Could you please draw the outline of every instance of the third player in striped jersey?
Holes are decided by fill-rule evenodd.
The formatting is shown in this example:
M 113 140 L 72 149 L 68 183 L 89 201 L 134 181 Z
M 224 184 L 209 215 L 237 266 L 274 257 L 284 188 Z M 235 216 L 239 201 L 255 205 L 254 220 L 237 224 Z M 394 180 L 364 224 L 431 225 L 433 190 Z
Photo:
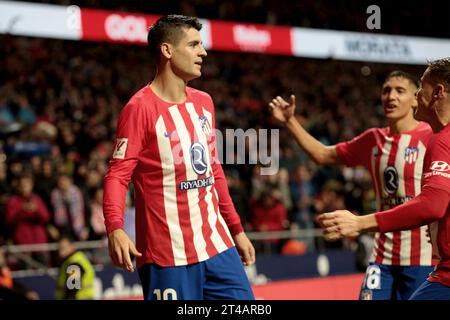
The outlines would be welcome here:
M 450 58 L 443 58 L 430 63 L 421 78 L 421 84 L 417 94 L 418 105 L 414 117 L 430 124 L 433 134 L 428 144 L 423 164 L 424 169 L 421 184 L 422 188 L 420 194 L 410 201 L 394 208 L 362 216 L 357 216 L 346 210 L 339 210 L 322 214 L 318 217 L 318 221 L 328 236 L 333 239 L 349 236 L 354 237 L 363 232 L 379 231 L 384 232 L 401 230 L 429 224 L 434 252 L 438 262 L 433 271 L 411 296 L 409 300 L 450 300 L 450 157 Z
M 427 144 L 433 132 L 427 123 L 416 121 L 413 115 L 413 108 L 418 105 L 414 94 L 418 88 L 418 80 L 405 72 L 395 71 L 387 76 L 381 90 L 381 99 L 388 125 L 384 128 L 372 128 L 353 139 L 333 146 L 325 146 L 309 134 L 299 123 L 294 116 L 295 108 L 295 96 L 291 96 L 289 103 L 278 96 L 270 102 L 269 107 L 274 117 L 285 123 L 302 149 L 319 165 L 333 165 L 342 164 L 352 167 L 360 165 L 368 169 L 371 175 L 375 191 L 378 209 L 382 210 L 391 208 L 408 201 L 420 193 L 423 158 L 425 154 Z M 384 233 L 376 233 L 374 248 L 360 294 L 360 299 L 407 299 L 424 280 L 432 270 L 432 249 L 427 226 L 423 226 L 414 229 Z

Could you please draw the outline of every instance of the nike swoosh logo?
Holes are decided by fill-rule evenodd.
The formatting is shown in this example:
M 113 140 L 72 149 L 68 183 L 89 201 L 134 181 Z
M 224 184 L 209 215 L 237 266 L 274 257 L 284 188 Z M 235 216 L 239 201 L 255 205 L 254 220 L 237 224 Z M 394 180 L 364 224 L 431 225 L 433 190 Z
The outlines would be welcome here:
M 164 136 L 167 138 L 171 137 L 174 132 L 175 134 L 176 130 L 173 131 L 169 133 L 165 132 L 164 131 Z

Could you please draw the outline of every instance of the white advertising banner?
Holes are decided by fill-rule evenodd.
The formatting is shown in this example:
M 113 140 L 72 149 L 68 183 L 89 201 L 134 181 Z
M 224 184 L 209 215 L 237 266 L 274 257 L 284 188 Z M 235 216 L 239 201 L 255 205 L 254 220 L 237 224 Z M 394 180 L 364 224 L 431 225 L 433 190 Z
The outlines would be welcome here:
M 425 64 L 429 61 L 445 57 L 450 55 L 450 40 L 403 36 L 394 36 L 379 34 L 333 31 L 301 28 L 292 28 L 292 33 L 293 55 L 302 57 L 327 58 L 345 60 L 411 64 Z
M 211 32 L 210 21 L 206 19 L 199 19 L 201 24 L 202 24 L 202 29 L 200 30 L 201 38 L 203 43 L 203 47 L 207 50 L 211 49 L 212 43 L 211 36 Z
M 76 6 L 69 6 L 69 7 L 57 5 L 29 3 L 13 1 L 0 1 L 0 33 L 16 35 L 42 37 L 62 39 L 68 39 L 79 40 L 81 36 L 80 8 Z

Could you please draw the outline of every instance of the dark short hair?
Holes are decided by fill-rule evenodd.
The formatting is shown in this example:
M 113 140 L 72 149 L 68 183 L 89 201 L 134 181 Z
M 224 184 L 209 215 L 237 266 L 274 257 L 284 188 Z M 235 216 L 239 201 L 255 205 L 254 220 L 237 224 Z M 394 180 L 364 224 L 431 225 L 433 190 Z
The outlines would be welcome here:
M 435 84 L 437 83 L 441 83 L 446 86 L 446 91 L 450 91 L 450 57 L 440 59 L 433 61 L 428 64 L 428 69 L 429 71 L 428 76 L 431 82 Z
M 385 79 L 384 83 L 385 83 L 392 78 L 403 78 L 407 80 L 409 80 L 410 83 L 418 89 L 420 86 L 420 82 L 418 78 L 406 72 L 398 70 L 394 71 L 393 71 L 390 73 L 388 75 Z
M 165 15 L 158 19 L 149 29 L 147 40 L 150 50 L 151 55 L 156 61 L 160 61 L 159 60 L 160 47 L 162 43 L 167 42 L 176 45 L 179 41 L 183 35 L 182 31 L 186 28 L 193 28 L 200 31 L 202 27 L 202 25 L 196 17 L 193 17 L 181 15 Z

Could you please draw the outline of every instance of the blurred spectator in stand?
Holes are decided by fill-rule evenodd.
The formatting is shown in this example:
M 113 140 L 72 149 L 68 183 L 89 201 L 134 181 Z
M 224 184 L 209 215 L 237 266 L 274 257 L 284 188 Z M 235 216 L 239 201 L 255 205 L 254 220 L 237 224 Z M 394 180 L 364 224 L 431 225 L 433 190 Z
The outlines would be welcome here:
M 18 122 L 17 121 L 8 103 L 6 98 L 0 93 L 0 134 L 8 134 L 12 132 L 16 132 L 22 128 L 22 125 Z
M 273 231 L 281 231 L 286 229 L 289 225 L 287 218 L 287 213 L 286 208 L 280 199 L 280 192 L 271 188 L 260 193 L 259 198 L 253 200 L 251 205 L 252 219 L 252 224 L 253 230 L 258 232 Z M 271 253 L 279 252 L 279 247 L 280 243 L 278 239 L 270 239 L 268 240 L 263 240 L 262 243 L 264 247 L 259 249 L 263 249 L 266 245 Z
M 106 238 L 106 230 L 104 222 L 103 209 L 102 205 L 103 193 L 103 188 L 99 188 L 94 191 L 94 194 L 89 203 L 90 205 L 90 213 L 91 211 L 90 220 L 90 225 L 91 229 L 90 240 L 97 240 Z
M 260 198 L 261 193 L 266 191 L 271 190 L 277 186 L 277 180 L 278 176 L 276 174 L 270 175 L 265 175 L 261 174 L 261 165 L 255 165 L 253 168 L 251 180 L 251 198 L 256 199 Z
M 62 173 L 57 177 L 57 187 L 52 191 L 51 198 L 54 211 L 54 216 L 53 218 L 56 229 L 52 228 L 51 233 L 53 240 L 58 239 L 61 233 L 73 235 L 74 239 L 83 241 L 87 239 L 89 235 L 88 228 L 86 227 L 84 199 L 80 190 L 77 186 L 73 184 L 72 179 L 69 175 Z
M 343 193 L 343 187 L 341 183 L 336 180 L 330 180 L 326 182 L 322 189 L 316 196 L 314 200 L 314 207 L 315 213 L 330 212 L 335 210 L 340 209 L 345 207 L 345 203 Z M 329 242 L 325 237 L 325 247 L 330 248 L 341 248 L 345 245 L 343 240 Z
M 68 174 L 69 176 L 73 177 L 75 174 L 75 170 L 80 159 L 80 155 L 79 154 L 75 148 L 70 148 L 65 155 L 64 168 L 64 172 Z
M 31 171 L 34 177 L 36 177 L 36 175 L 40 173 L 42 164 L 42 157 L 37 155 L 35 155 L 31 157 L 29 161 Z
M 276 176 L 276 189 L 278 189 L 280 194 L 280 199 L 284 205 L 288 213 L 290 213 L 293 207 L 291 191 L 289 185 L 289 173 L 287 169 L 285 168 L 280 168 L 277 173 Z
M 6 222 L 9 226 L 12 232 L 14 243 L 20 245 L 45 243 L 49 242 L 46 230 L 46 225 L 50 219 L 50 214 L 45 204 L 39 196 L 33 193 L 34 180 L 32 174 L 23 174 L 19 180 L 18 191 L 7 200 L 6 209 Z M 33 253 L 33 257 L 41 262 L 42 264 L 47 265 L 49 256 L 45 253 Z
M 260 165 L 255 165 L 253 168 L 252 172 L 251 183 L 251 198 L 254 199 L 258 199 L 261 193 L 265 190 L 266 186 L 266 184 L 267 176 L 265 176 L 261 175 L 261 169 Z
M 251 229 L 250 220 L 250 211 L 248 197 L 247 192 L 237 170 L 232 169 L 230 170 L 225 170 L 225 174 L 230 194 L 237 212 L 239 212 L 241 219 L 242 224 L 245 230 Z
M 0 237 L 0 242 L 7 240 L 11 235 L 6 223 L 6 202 L 12 190 L 7 180 L 7 171 L 6 162 L 2 161 L 1 157 L 5 157 L 3 153 L 0 153 Z
M 97 189 L 102 188 L 103 182 L 103 178 L 101 174 L 95 169 L 90 169 L 87 173 L 86 180 L 85 178 L 85 183 L 87 190 L 88 194 L 93 195 Z
M 31 106 L 30 105 L 28 98 L 22 95 L 17 98 L 17 102 L 19 109 L 17 116 L 18 121 L 23 124 L 27 126 L 32 126 L 36 121 L 37 117 L 35 112 Z
M 77 250 L 73 242 L 73 238 L 69 235 L 63 234 L 58 242 L 59 269 L 55 297 L 58 300 L 87 300 L 95 298 L 94 284 L 95 276 L 95 270 L 85 253 Z
M 0 96 L 0 127 L 4 128 L 5 127 L 15 122 L 15 117 L 9 105 L 8 104 L 7 100 L 4 96 Z
M 295 206 L 293 216 L 291 220 L 291 228 L 296 229 L 313 229 L 315 226 L 313 209 L 314 197 L 316 193 L 316 187 L 313 182 L 311 170 L 307 165 L 300 165 L 296 168 L 291 180 L 290 185 Z M 314 251 L 315 245 L 315 241 L 314 237 L 306 237 L 304 240 L 308 246 L 309 250 Z
M 85 208 L 85 213 L 86 221 L 90 221 L 89 225 L 91 234 L 95 239 L 100 239 L 103 235 L 103 231 L 98 230 L 94 228 L 92 223 L 93 219 L 98 222 L 98 217 L 94 216 L 98 211 L 96 199 L 96 195 L 102 187 L 102 176 L 95 167 L 97 162 L 92 161 L 91 162 L 82 164 L 78 166 L 77 170 L 77 174 L 75 178 L 78 178 L 75 183 L 79 188 L 82 193 L 84 201 L 87 204 Z M 103 222 L 103 214 L 102 216 L 102 224 Z M 97 212 L 92 211 L 97 209 Z
M 35 185 L 35 192 L 40 195 L 40 196 L 47 206 L 48 208 L 52 208 L 51 197 L 51 191 L 55 188 L 56 184 L 56 176 L 55 167 L 52 158 L 44 158 L 41 163 L 40 168 L 35 176 L 35 180 L 40 182 Z
M 296 146 L 291 146 L 292 141 L 289 136 L 289 139 L 287 139 L 283 136 L 284 132 L 283 130 L 280 136 L 280 144 L 285 143 L 284 141 L 286 141 L 286 145 L 280 145 L 280 167 L 286 168 L 290 172 L 294 171 L 296 167 L 300 162 L 301 157 L 302 153 L 296 150 L 299 148 Z

